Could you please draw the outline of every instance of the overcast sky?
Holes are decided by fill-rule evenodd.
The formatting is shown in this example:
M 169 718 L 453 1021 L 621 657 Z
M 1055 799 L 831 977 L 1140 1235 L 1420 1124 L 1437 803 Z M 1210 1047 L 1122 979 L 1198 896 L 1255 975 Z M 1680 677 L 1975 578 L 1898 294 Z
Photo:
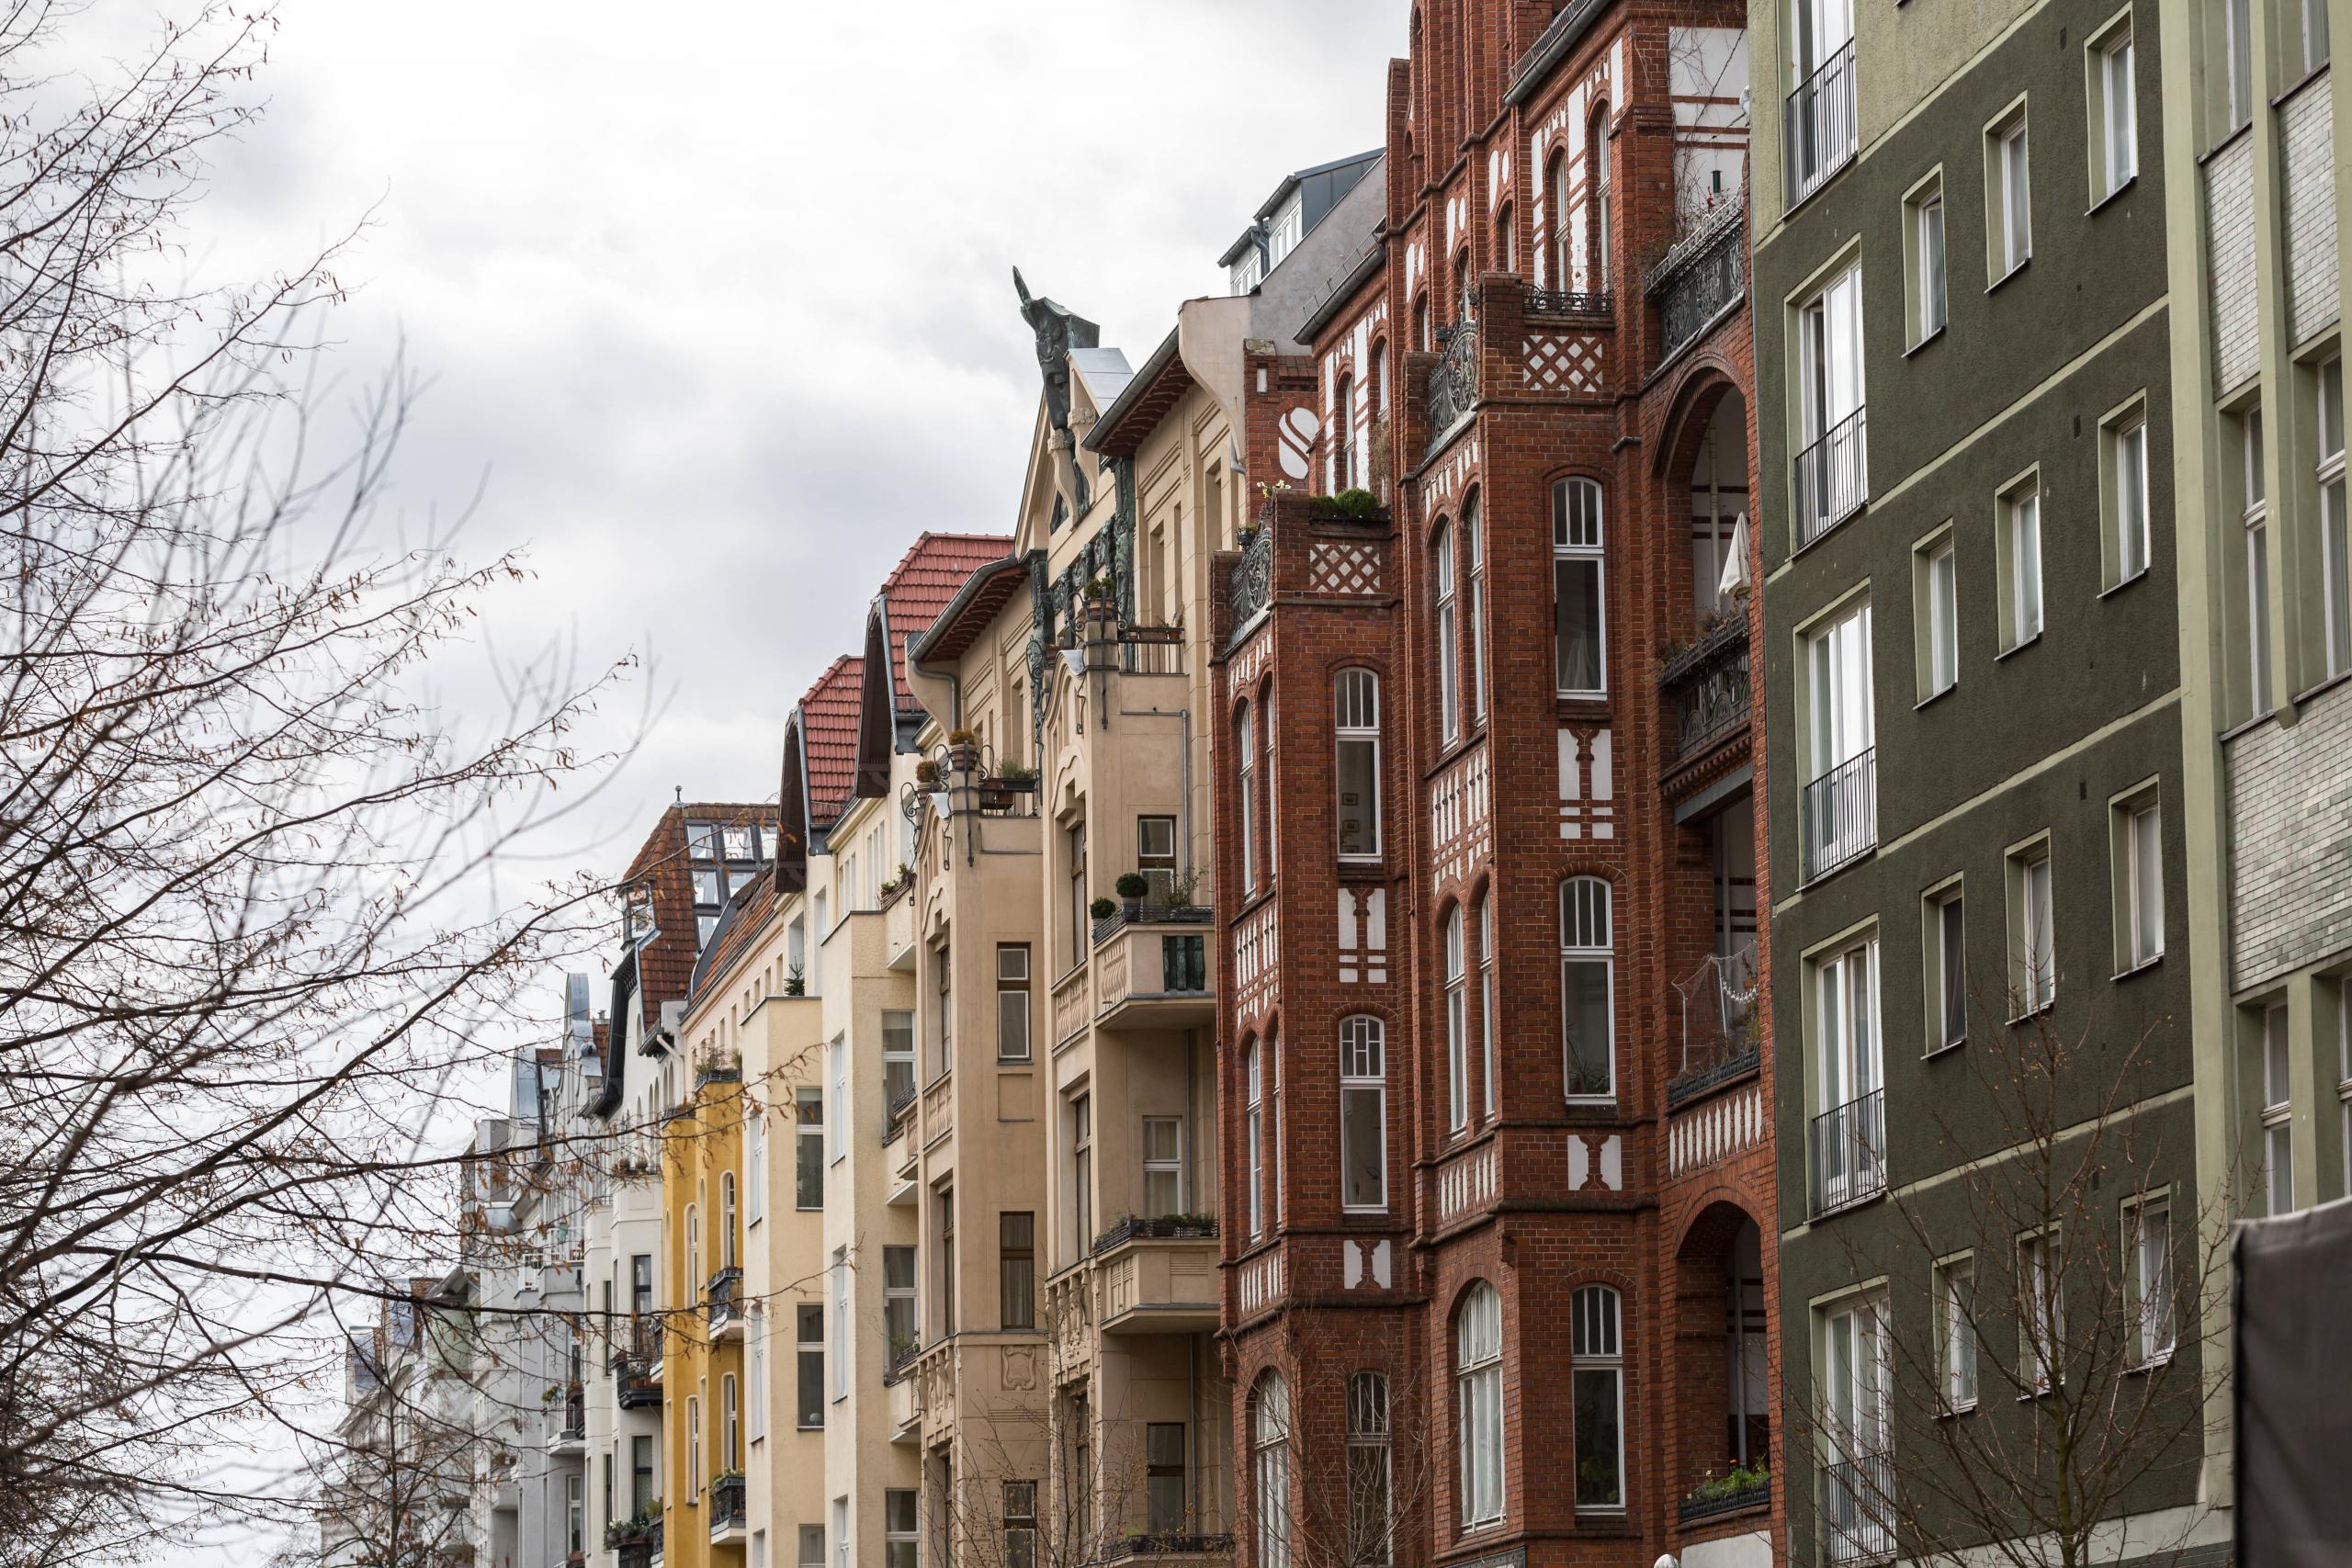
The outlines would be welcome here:
M 340 374 L 364 382 L 405 338 L 410 364 L 435 378 L 404 448 L 399 496 L 414 512 L 461 505 L 486 479 L 471 554 L 524 547 L 537 579 L 492 601 L 500 652 L 573 637 L 587 662 L 647 654 L 651 673 L 610 716 L 614 737 L 633 730 L 647 690 L 662 702 L 661 720 L 597 809 L 594 871 L 615 875 L 674 785 L 705 798 L 773 799 L 785 711 L 835 654 L 855 649 L 877 582 L 920 529 L 1010 532 L 1039 383 L 1009 272 L 1091 319 L 1137 363 L 1167 333 L 1181 299 L 1222 290 L 1216 258 L 1285 172 L 1379 146 L 1385 60 L 1402 51 L 1407 0 L 741 0 L 625 6 L 593 0 L 281 0 L 260 127 L 222 157 L 197 219 L 198 270 L 216 283 L 289 261 L 373 209 L 373 228 L 338 273 L 355 293 L 330 322 Z M 79 24 L 102 39 L 143 24 L 142 0 L 105 0 Z M 205 1564 L 256 1561 L 249 1537 L 179 1557 Z
M 545 0 L 287 0 L 262 85 L 269 117 L 222 164 L 204 217 L 224 266 L 287 256 L 373 207 L 377 224 L 342 274 L 357 290 L 334 324 L 347 371 L 374 366 L 404 332 L 413 363 L 436 378 L 401 468 L 411 505 L 459 503 L 487 472 L 476 550 L 526 544 L 537 581 L 496 602 L 504 648 L 577 630 L 584 658 L 649 652 L 664 716 L 605 806 L 614 870 L 675 784 L 695 797 L 773 799 L 785 710 L 836 653 L 856 649 L 865 601 L 918 530 L 1010 531 L 1038 384 L 1009 271 L 1089 317 L 1137 363 L 1170 328 L 1177 301 L 1220 288 L 1216 258 L 1285 172 L 1379 145 L 1385 60 L 1403 50 L 1405 0 L 896 0 L 889 4 L 692 0 L 662 7 Z

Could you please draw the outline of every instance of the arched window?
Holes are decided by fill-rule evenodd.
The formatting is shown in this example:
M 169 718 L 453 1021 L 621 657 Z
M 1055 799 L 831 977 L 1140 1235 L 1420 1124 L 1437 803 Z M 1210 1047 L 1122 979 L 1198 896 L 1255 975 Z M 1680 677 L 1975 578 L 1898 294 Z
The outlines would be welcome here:
M 1487 711 L 1483 537 L 1480 495 L 1474 491 L 1465 502 L 1460 525 L 1466 539 L 1469 558 L 1467 608 L 1472 672 L 1472 714 L 1476 720 L 1484 721 Z
M 1623 1371 L 1619 1293 L 1607 1286 L 1583 1286 L 1571 1297 L 1573 1371 L 1572 1375 L 1576 1461 L 1576 1504 L 1578 1510 L 1623 1510 Z
M 1428 294 L 1425 290 L 1414 302 L 1412 321 L 1414 348 L 1427 353 L 1432 345 Z
M 1519 266 L 1516 245 L 1515 209 L 1511 203 L 1506 202 L 1499 209 L 1496 224 L 1496 254 L 1501 270 L 1516 273 Z
M 1613 1100 L 1613 953 L 1609 885 L 1597 877 L 1577 877 L 1562 884 L 1561 905 L 1565 1089 L 1568 1100 Z
M 1289 1436 L 1290 1407 L 1286 1385 L 1280 1373 L 1270 1371 L 1261 1375 L 1253 1395 L 1251 1415 L 1252 1497 L 1256 1540 L 1255 1568 L 1287 1568 L 1290 1560 Z
M 1256 739 L 1252 711 L 1245 701 L 1238 709 L 1235 724 L 1238 783 L 1237 797 L 1241 886 L 1245 896 L 1256 889 L 1257 875 L 1254 793 L 1256 768 Z
M 1464 920 L 1459 904 L 1448 912 L 1443 932 L 1444 998 L 1448 1085 L 1448 1128 L 1457 1132 L 1466 1125 L 1468 1117 L 1467 1052 L 1464 982 Z
M 1243 1073 L 1245 1080 L 1245 1134 L 1247 1170 L 1247 1208 L 1250 1235 L 1253 1240 L 1264 1235 L 1264 1118 L 1262 1062 L 1259 1043 L 1253 1041 L 1244 1047 Z
M 1357 446 L 1355 439 L 1355 384 L 1352 376 L 1343 373 L 1338 378 L 1333 397 L 1334 450 L 1332 487 L 1336 491 L 1359 486 Z
M 1605 293 L 1610 289 L 1610 254 L 1611 232 L 1611 164 L 1608 144 L 1608 113 L 1605 102 L 1593 114 L 1588 138 L 1590 164 L 1588 179 L 1589 215 L 1587 249 L 1589 292 Z
M 1440 525 L 1433 545 L 1433 571 L 1441 730 L 1443 740 L 1450 743 L 1459 736 L 1461 725 L 1459 692 L 1459 654 L 1456 618 L 1453 542 L 1451 526 Z
M 1386 347 L 1385 340 L 1374 344 L 1372 351 L 1369 379 L 1371 391 L 1374 400 L 1373 415 L 1375 425 L 1386 417 L 1388 394 Z
M 1456 300 L 1456 322 L 1473 321 L 1476 314 L 1476 290 L 1471 253 L 1465 246 L 1458 252 L 1454 265 Z
M 738 1267 L 738 1181 L 732 1171 L 722 1173 L 720 1180 L 721 1201 L 721 1224 L 720 1247 L 722 1269 Z
M 1351 1568 L 1385 1568 L 1392 1561 L 1392 1434 L 1387 1378 L 1378 1371 L 1353 1373 L 1348 1383 L 1347 1474 L 1348 1565 Z
M 739 1471 L 741 1467 L 741 1455 L 738 1381 L 733 1372 L 722 1375 L 720 1466 L 722 1472 Z
M 1356 1015 L 1342 1020 L 1340 1028 L 1340 1150 L 1343 1207 L 1351 1212 L 1383 1213 L 1387 1206 L 1386 1183 L 1385 1022 L 1377 1017 Z
M 1555 571 L 1555 687 L 1560 696 L 1593 697 L 1606 694 L 1603 499 L 1600 485 L 1588 478 L 1568 478 L 1555 483 L 1553 503 Z
M 1382 852 L 1381 816 L 1379 678 L 1366 669 L 1341 670 L 1337 680 L 1335 711 L 1335 765 L 1338 852 L 1342 860 L 1378 860 Z
M 1496 1019 L 1494 897 L 1491 890 L 1479 905 L 1480 934 L 1481 1021 L 1485 1083 L 1484 1100 L 1487 1117 L 1490 1120 L 1498 1113 L 1499 1076 L 1498 1023 Z
M 1456 1315 L 1457 1445 L 1460 1457 L 1459 1521 L 1464 1530 L 1500 1522 L 1503 1515 L 1502 1339 L 1500 1297 L 1490 1285 L 1480 1281 L 1466 1293 Z
M 1568 202 L 1568 162 L 1564 150 L 1555 150 L 1549 160 L 1546 181 L 1551 230 L 1546 257 L 1548 276 L 1544 285 L 1551 289 L 1564 291 L 1570 288 L 1570 264 L 1572 249 L 1570 211 Z

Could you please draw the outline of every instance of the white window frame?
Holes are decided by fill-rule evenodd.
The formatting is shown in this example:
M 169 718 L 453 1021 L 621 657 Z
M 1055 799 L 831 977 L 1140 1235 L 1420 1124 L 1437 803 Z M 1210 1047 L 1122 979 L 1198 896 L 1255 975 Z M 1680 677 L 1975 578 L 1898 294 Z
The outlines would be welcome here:
M 1459 525 L 1466 539 L 1469 560 L 1467 603 L 1468 629 L 1471 645 L 1472 697 L 1471 715 L 1474 721 L 1483 724 L 1487 715 L 1487 665 L 1486 641 L 1485 558 L 1483 546 L 1483 521 L 1480 491 L 1473 491 L 1464 503 Z
M 996 946 L 995 994 L 996 998 L 997 1060 L 1001 1063 L 1028 1063 L 1034 1058 L 1034 963 L 1030 943 L 998 942 Z M 1011 960 L 1017 958 L 1018 974 L 1012 972 Z
M 1256 709 L 1246 698 L 1238 707 L 1235 717 L 1237 792 L 1237 819 L 1238 827 L 1241 890 L 1246 897 L 1259 886 L 1255 840 Z
M 2041 485 L 2038 469 L 2005 489 L 1997 499 L 1999 558 L 2002 581 L 2002 629 L 2004 653 L 2015 652 L 2039 639 L 2044 628 L 2047 602 L 2042 573 Z
M 2262 1005 L 2256 1017 L 2260 1103 L 2259 1119 L 2263 1139 L 2266 1212 L 2273 1216 L 2292 1213 L 2297 1207 L 2293 1167 L 2292 1047 L 2288 1004 L 2282 999 Z
M 2112 197 L 2134 181 L 2138 173 L 2137 157 L 2136 59 L 2132 16 L 2128 8 L 2117 22 L 2094 38 L 2089 44 L 2093 112 L 2097 118 L 2092 128 L 2093 146 L 2098 163 L 2095 167 L 2094 205 Z
M 1460 1466 L 1457 1516 L 1463 1534 L 1500 1525 L 1507 1506 L 1501 1300 L 1494 1286 L 1483 1280 L 1469 1287 L 1454 1317 L 1457 1439 Z
M 1988 229 L 1988 275 L 1995 288 L 2032 259 L 2030 169 L 2028 105 L 2022 97 L 1986 129 L 1986 214 Z
M 744 1213 L 747 1226 L 759 1224 L 764 1215 L 765 1151 L 765 1111 L 756 1105 L 749 1105 L 745 1112 L 745 1141 Z
M 1454 535 L 1451 522 L 1441 522 L 1432 543 L 1434 593 L 1434 633 L 1437 648 L 1440 732 L 1442 742 L 1452 745 L 1462 734 L 1462 713 L 1460 696 L 1460 656 L 1456 607 Z
M 2316 468 L 2321 541 L 2325 668 L 2330 678 L 2352 671 L 2352 519 L 2348 521 L 2343 361 L 2339 355 L 2324 360 L 2315 371 L 2318 459 Z
M 1587 1433 L 1577 1429 L 1574 1438 L 1577 1495 L 1574 1506 L 1577 1515 L 1623 1513 L 1627 1506 L 1628 1478 L 1625 1450 L 1625 1371 L 1623 1335 L 1623 1303 L 1619 1291 L 1598 1283 L 1578 1288 L 1571 1298 L 1572 1348 L 1571 1410 L 1581 1411 L 1587 1386 L 1596 1386 L 1603 1379 L 1610 1385 L 1617 1497 L 1587 1499 L 1582 1494 L 1588 1460 Z
M 1145 1218 L 1151 1219 L 1186 1213 L 1186 1187 L 1184 1163 L 1185 1124 L 1183 1117 L 1147 1116 L 1143 1118 L 1140 1148 Z M 1155 1176 L 1172 1185 L 1173 1198 L 1165 1207 L 1155 1204 L 1151 1196 Z M 1154 1153 L 1155 1134 L 1166 1136 L 1172 1153 Z
M 1343 1210 L 1348 1213 L 1380 1213 L 1388 1210 L 1388 1166 L 1385 1080 L 1385 1022 L 1376 1016 L 1359 1014 L 1341 1019 L 1340 1028 L 1340 1180 Z M 1375 1192 L 1368 1199 L 1352 1187 L 1351 1154 L 1356 1136 L 1368 1122 L 1379 1152 Z
M 1381 779 L 1382 750 L 1379 677 L 1375 671 L 1357 666 L 1340 670 L 1335 681 L 1335 790 L 1342 791 L 1351 769 L 1339 761 L 1353 752 L 1359 753 L 1369 801 L 1355 807 L 1354 819 L 1362 824 L 1351 843 L 1345 827 L 1351 811 L 1343 795 L 1334 801 L 1335 821 L 1340 825 L 1339 859 L 1348 863 L 1378 863 L 1383 857 Z
M 850 1269 L 845 1247 L 837 1247 L 833 1252 L 830 1273 L 832 1314 L 831 1371 L 831 1398 L 837 1402 L 848 1397 L 850 1379 L 851 1321 Z
M 1248 1235 L 1253 1242 L 1266 1235 L 1263 1074 L 1264 1041 L 1253 1040 L 1245 1046 L 1244 1058 Z
M 1948 525 L 1915 552 L 1917 593 L 1916 623 L 1920 639 L 1918 663 L 1919 704 L 1923 705 L 1951 690 L 1959 680 L 1959 620 L 1956 542 L 1953 530 Z
M 2057 982 L 2054 926 L 2055 906 L 2052 847 L 2048 834 L 2012 848 L 2007 855 L 2009 889 L 2011 1022 L 2021 1021 L 2055 1006 Z
M 1393 1433 L 1389 1383 L 1384 1372 L 1367 1371 L 1351 1373 L 1347 1384 L 1346 1495 L 1347 1557 L 1351 1568 L 1387 1568 L 1394 1557 Z
M 1828 1561 L 1856 1563 L 1891 1557 L 1894 1549 L 1891 1450 L 1891 1396 L 1894 1367 L 1885 1294 L 1874 1287 L 1816 1309 L 1815 1325 L 1822 1457 L 1826 1466 L 1844 1468 L 1851 1477 L 1842 1506 L 1830 1493 L 1826 1476 L 1822 1501 Z
M 2018 1297 L 2019 1378 L 2030 1388 L 2026 1398 L 2047 1393 L 2064 1378 L 2065 1308 L 2063 1292 L 2064 1238 L 2059 1227 L 2051 1226 L 2020 1235 L 2018 1245 L 2017 1285 Z
M 1458 903 L 1448 911 L 1442 935 L 1444 1017 L 1447 1079 L 1447 1127 L 1450 1134 L 1459 1134 L 1467 1127 L 1469 1119 L 1468 1056 L 1464 917 Z
M 1609 687 L 1607 570 L 1605 553 L 1607 531 L 1606 491 L 1596 479 L 1572 475 L 1555 481 L 1553 490 L 1554 625 L 1553 648 L 1555 697 L 1577 700 L 1606 698 Z M 1571 574 L 1589 574 L 1591 598 L 1591 680 L 1584 681 L 1567 667 L 1568 638 L 1562 616 Z
M 1841 1145 L 1838 1171 L 1832 1176 L 1825 1163 L 1816 1174 L 1818 1209 L 1824 1212 L 1873 1196 L 1885 1189 L 1887 1151 L 1883 1099 L 1874 1111 L 1861 1103 L 1882 1093 L 1884 1085 L 1879 933 L 1873 930 L 1814 960 L 1814 1056 L 1816 1117 L 1848 1110 L 1858 1131 Z
M 2152 562 L 2152 547 L 2147 449 L 2147 420 L 2144 403 L 2135 402 L 2130 410 L 2108 421 L 2102 432 L 2102 445 L 2109 463 L 2105 481 L 2108 498 L 2107 586 L 2110 592 L 2146 574 Z
M 1261 1374 L 1250 1399 L 1250 1496 L 1255 1529 L 1256 1568 L 1289 1568 L 1291 1542 L 1289 1442 L 1290 1407 L 1286 1383 L 1279 1372 L 1271 1371 Z
M 1923 980 L 1928 1007 L 1927 1034 L 1928 1056 L 1965 1044 L 1968 1008 L 1965 931 L 1966 904 L 1963 879 L 1955 877 L 1923 895 L 1925 962 Z
M 1479 904 L 1480 926 L 1480 1023 L 1484 1080 L 1484 1102 L 1486 1118 L 1491 1122 L 1498 1112 L 1500 1070 L 1496 1010 L 1494 906 L 1496 895 L 1491 886 Z
M 2267 581 L 2267 486 L 2262 446 L 2262 412 L 2257 405 L 2240 417 L 2243 454 L 2242 476 L 2244 556 L 2246 603 L 2245 640 L 2250 718 L 2270 711 L 2272 705 L 2269 657 L 2270 619 Z
M 2165 951 L 2164 896 L 2161 803 L 2155 787 L 2149 784 L 2118 800 L 2112 807 L 2111 855 L 2114 879 L 2114 903 L 2118 946 L 2118 975 L 2132 973 L 2159 961 Z
M 1979 1339 L 1976 1324 L 1974 1254 L 1964 1253 L 1939 1261 L 1934 1269 L 1933 1310 L 1937 1335 L 1936 1354 L 1943 1412 L 1948 1415 L 1962 1415 L 1977 1407 L 1980 1394 Z
M 824 1206 L 825 1168 L 828 1142 L 824 1092 L 819 1086 L 802 1085 L 796 1089 L 795 1201 L 798 1212 L 821 1212 Z M 809 1143 L 815 1143 L 819 1156 L 814 1168 L 817 1186 L 814 1203 L 808 1201 L 809 1194 L 803 1190 L 802 1175 L 804 1168 L 802 1157 Z M 809 1111 L 814 1111 L 815 1120 L 809 1121 Z
M 735 1373 L 726 1372 L 721 1374 L 720 1473 L 742 1469 L 742 1443 L 739 1382 Z
M 846 1156 L 846 1130 L 849 1120 L 848 1055 L 845 1036 L 837 1035 L 828 1045 L 828 1054 L 831 1095 L 827 1129 L 829 1162 L 837 1163 Z
M 1561 989 L 1564 1099 L 1570 1103 L 1613 1103 L 1616 1099 L 1613 914 L 1613 891 L 1603 878 L 1576 875 L 1562 882 L 1560 889 Z M 1606 1070 L 1605 1085 L 1596 1089 L 1579 1069 L 1592 1065 L 1589 1056 L 1580 1058 L 1577 1047 L 1575 1017 L 1569 1006 L 1571 970 L 1598 966 L 1601 971 L 1607 1037 L 1600 1049 L 1601 1062 Z
M 1905 226 L 1909 344 L 1914 350 L 1942 333 L 1949 324 L 1949 227 L 1940 167 L 1910 190 L 1905 200 Z
M 2129 1259 L 2127 1311 L 2133 1352 L 2132 1368 L 2152 1368 L 2168 1362 L 2177 1344 L 2177 1300 L 2168 1192 L 2159 1191 L 2125 1205 L 2125 1244 Z

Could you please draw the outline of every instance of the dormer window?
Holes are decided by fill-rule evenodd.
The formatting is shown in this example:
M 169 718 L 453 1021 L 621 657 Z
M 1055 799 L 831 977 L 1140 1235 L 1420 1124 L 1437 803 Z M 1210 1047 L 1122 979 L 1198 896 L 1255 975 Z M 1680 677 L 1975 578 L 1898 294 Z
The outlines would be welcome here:
M 1264 265 L 1269 271 L 1279 265 L 1304 238 L 1304 192 L 1295 189 L 1270 220 Z

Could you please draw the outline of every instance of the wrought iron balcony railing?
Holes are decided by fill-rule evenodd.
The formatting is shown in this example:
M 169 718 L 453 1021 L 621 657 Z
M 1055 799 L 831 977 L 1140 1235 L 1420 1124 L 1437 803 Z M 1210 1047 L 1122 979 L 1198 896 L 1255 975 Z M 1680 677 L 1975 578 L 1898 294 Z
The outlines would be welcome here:
M 1233 634 L 1238 636 L 1256 620 L 1271 603 L 1272 561 L 1273 529 L 1271 513 L 1261 521 L 1257 531 L 1246 546 L 1232 573 L 1227 588 Z
M 1884 1191 L 1887 1183 L 1883 1090 L 1875 1090 L 1814 1117 L 1810 1128 L 1811 1193 L 1813 1213 L 1817 1216 L 1865 1201 Z
M 1171 1215 L 1149 1218 L 1130 1214 L 1095 1238 L 1091 1250 L 1096 1256 L 1136 1239 L 1173 1240 L 1215 1240 L 1218 1235 L 1218 1222 L 1214 1214 Z
M 1478 358 L 1480 333 L 1476 322 L 1465 322 L 1455 329 L 1444 344 L 1438 364 L 1430 370 L 1428 387 L 1428 412 L 1430 450 L 1434 450 L 1458 422 L 1469 413 L 1478 399 Z
M 1523 309 L 1527 315 L 1549 315 L 1605 316 L 1612 311 L 1615 297 L 1609 291 L 1549 290 L 1531 288 L 1525 293 Z
M 1202 1534 L 1167 1531 L 1118 1535 L 1106 1539 L 1100 1562 L 1124 1562 L 1142 1557 L 1230 1555 L 1236 1541 L 1231 1534 Z
M 1801 882 L 1811 883 L 1856 860 L 1875 848 L 1875 750 L 1871 747 L 1845 761 L 1805 785 L 1801 798 Z
M 1805 198 L 1855 154 L 1857 128 L 1854 43 L 1850 40 L 1823 62 L 1789 96 L 1785 102 L 1784 143 L 1788 204 L 1792 206 Z
M 746 1480 L 740 1472 L 730 1477 L 714 1480 L 709 1486 L 709 1529 L 713 1538 L 745 1527 Z
M 1676 760 L 1692 757 L 1749 719 L 1750 698 L 1748 623 L 1744 608 L 1725 616 L 1688 649 L 1669 660 L 1660 671 L 1659 681 L 1675 706 Z
M 1670 360 L 1746 297 L 1747 245 L 1745 191 L 1736 198 L 1724 200 L 1707 211 L 1650 273 L 1648 290 L 1657 297 L 1660 321 L 1659 364 Z
M 1795 457 L 1793 465 L 1796 547 L 1802 550 L 1860 508 L 1868 498 L 1866 408 L 1859 408 L 1818 436 Z

